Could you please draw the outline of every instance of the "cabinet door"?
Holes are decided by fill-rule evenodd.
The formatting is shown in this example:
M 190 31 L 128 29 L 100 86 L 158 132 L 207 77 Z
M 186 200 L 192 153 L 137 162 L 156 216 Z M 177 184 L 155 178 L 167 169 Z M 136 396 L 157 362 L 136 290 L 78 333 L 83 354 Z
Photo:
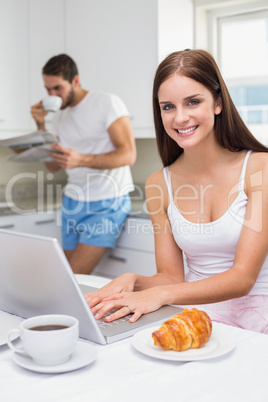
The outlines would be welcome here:
M 107 250 L 104 256 L 100 262 L 96 267 L 93 272 L 94 275 L 98 275 L 110 278 L 114 278 L 124 273 L 129 273 L 129 272 L 147 276 L 155 275 L 156 271 L 155 257 L 153 253 L 151 253 L 133 250 L 129 250 L 120 248 L 117 248 L 113 250 Z
M 60 215 L 60 211 L 54 211 L 51 213 L 39 213 L 32 215 L 23 215 L 23 226 L 24 232 L 28 233 L 35 234 L 42 236 L 57 238 L 61 244 L 61 234 Z
M 152 85 L 154 73 L 158 63 L 157 42 L 157 2 L 153 0 L 137 0 L 133 1 L 117 0 L 103 0 L 98 2 L 94 0 L 66 0 L 66 50 L 77 62 L 83 87 L 90 90 L 98 90 L 112 92 L 120 96 L 125 103 L 130 113 L 135 136 L 140 137 L 154 136 L 152 112 Z M 75 22 L 79 20 L 79 28 Z
M 154 253 L 154 237 L 152 224 L 149 218 L 140 219 L 136 218 L 130 218 L 127 218 L 123 227 L 119 239 L 118 237 L 117 246 L 119 248 L 125 248 L 132 249 Z
M 6 216 L 1 216 L 0 219 L 0 229 L 11 230 L 17 231 L 18 232 L 22 232 L 23 230 L 23 219 L 21 215 L 8 215 Z
M 0 45 L 1 53 L 0 74 L 1 78 L 0 83 L 0 134 L 1 138 L 7 138 L 10 130 L 20 131 L 28 128 L 30 119 L 29 104 L 29 80 L 28 57 L 29 53 L 28 38 L 28 0 L 11 0 L 13 1 L 0 0 Z
M 29 60 L 29 67 L 31 72 L 30 77 L 30 103 L 31 105 L 40 101 L 47 93 L 44 87 L 42 75 L 42 69 L 45 64 L 51 57 L 64 52 L 64 45 L 65 25 L 64 20 L 65 16 L 64 11 L 64 0 L 29 0 L 29 45 L 30 49 Z M 32 124 L 35 124 L 33 120 L 32 118 Z M 48 114 L 48 119 L 51 118 Z
M 0 0 L 0 43 L 1 55 L 0 74 L 2 78 L 0 82 L 0 138 L 6 138 L 22 134 L 36 128 L 35 123 L 30 114 L 30 108 L 32 104 L 36 103 L 46 95 L 42 78 L 42 67 L 50 57 L 64 52 L 65 19 L 64 8 L 64 0 L 19 0 Z
M 135 273 L 148 276 L 152 275 L 156 273 L 156 269 L 154 249 L 154 239 L 151 221 L 148 219 L 133 218 L 129 217 L 126 221 L 123 229 L 117 242 L 117 247 L 114 249 L 108 249 L 100 262 L 94 270 L 94 274 L 113 278 L 124 273 L 129 272 Z

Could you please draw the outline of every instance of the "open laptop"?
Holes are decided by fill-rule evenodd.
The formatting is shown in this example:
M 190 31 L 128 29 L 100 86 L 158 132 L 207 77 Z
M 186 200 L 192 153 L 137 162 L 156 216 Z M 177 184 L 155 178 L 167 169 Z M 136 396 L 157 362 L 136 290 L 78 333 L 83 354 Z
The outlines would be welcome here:
M 49 314 L 65 314 L 74 316 L 79 320 L 80 332 L 80 337 L 101 344 L 110 343 L 131 336 L 138 331 L 151 326 L 181 312 L 181 308 L 173 306 L 164 306 L 155 312 L 144 315 L 135 323 L 131 323 L 127 320 L 116 320 L 116 324 L 110 323 L 106 326 L 102 320 L 97 321 L 87 303 L 83 294 L 96 289 L 87 287 L 83 285 L 80 287 L 74 274 L 57 239 L 4 230 L 0 230 L 0 310 L 25 318 L 36 315 Z

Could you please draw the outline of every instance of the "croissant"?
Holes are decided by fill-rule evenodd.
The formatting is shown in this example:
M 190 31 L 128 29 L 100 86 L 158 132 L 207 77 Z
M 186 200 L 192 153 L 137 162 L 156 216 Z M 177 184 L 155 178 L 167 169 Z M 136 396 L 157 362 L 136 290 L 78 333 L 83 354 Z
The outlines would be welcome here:
M 152 333 L 155 345 L 159 346 L 163 349 L 167 350 L 171 349 L 177 351 L 183 351 L 192 348 L 200 348 L 206 344 L 210 337 L 212 332 L 212 324 L 210 318 L 206 313 L 195 308 L 190 309 L 192 310 L 184 309 L 182 313 L 176 315 L 164 322 L 160 328 Z

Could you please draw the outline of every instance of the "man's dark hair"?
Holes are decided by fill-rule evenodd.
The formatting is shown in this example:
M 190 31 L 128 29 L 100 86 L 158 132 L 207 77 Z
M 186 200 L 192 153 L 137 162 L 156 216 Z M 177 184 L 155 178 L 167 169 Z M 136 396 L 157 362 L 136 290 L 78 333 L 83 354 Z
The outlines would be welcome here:
M 66 54 L 60 54 L 51 58 L 50 58 L 43 68 L 42 71 L 43 75 L 51 75 L 60 76 L 65 80 L 69 81 L 71 84 L 75 75 L 78 75 L 78 69 L 76 64 L 72 58 Z

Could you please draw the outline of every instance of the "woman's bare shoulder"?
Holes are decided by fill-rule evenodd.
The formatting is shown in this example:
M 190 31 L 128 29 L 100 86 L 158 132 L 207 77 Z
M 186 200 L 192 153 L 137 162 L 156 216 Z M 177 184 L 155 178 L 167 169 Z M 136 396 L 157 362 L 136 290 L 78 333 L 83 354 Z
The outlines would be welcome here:
M 163 168 L 162 170 L 156 172 L 151 175 L 147 180 L 145 184 L 145 189 L 147 205 L 148 209 L 150 213 L 157 211 L 162 212 L 166 210 L 169 201 L 168 197 L 168 193 L 164 176 Z
M 147 187 L 153 185 L 159 185 L 164 183 L 164 176 L 163 169 L 160 170 L 150 175 L 146 181 L 145 186 Z
M 249 158 L 248 164 L 246 172 L 246 178 L 247 188 L 250 189 L 254 189 L 256 186 L 260 186 L 267 185 L 268 177 L 268 153 L 262 152 L 252 152 L 252 153 Z
M 268 152 L 252 152 L 252 154 L 250 156 L 248 164 L 250 172 L 251 173 L 253 173 L 255 171 L 262 170 L 264 169 L 265 171 L 268 167 Z

